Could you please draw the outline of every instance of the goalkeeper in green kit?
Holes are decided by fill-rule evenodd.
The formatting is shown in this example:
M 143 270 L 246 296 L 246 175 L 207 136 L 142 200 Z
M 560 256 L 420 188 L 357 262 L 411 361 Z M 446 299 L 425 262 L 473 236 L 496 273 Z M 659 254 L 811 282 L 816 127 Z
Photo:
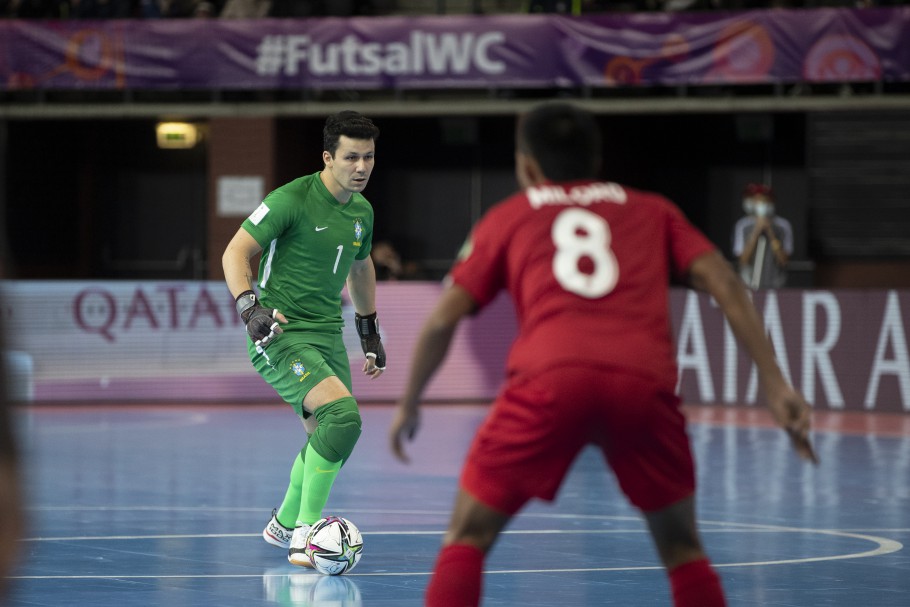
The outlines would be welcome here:
M 247 330 L 249 355 L 255 369 L 299 415 L 309 439 L 294 461 L 285 498 L 262 533 L 265 541 L 287 550 L 292 565 L 311 566 L 304 552 L 307 531 L 319 519 L 339 470 L 351 454 L 361 432 L 361 418 L 352 392 L 351 371 L 342 335 L 341 292 L 346 283 L 355 311 L 355 322 L 366 359 L 362 371 L 375 380 L 387 366 L 375 308 L 375 271 L 370 255 L 373 232 L 373 209 L 362 193 L 373 170 L 378 127 L 357 112 L 344 111 L 327 118 L 323 133 L 324 170 L 295 180 L 271 192 L 243 224 L 227 246 L 222 259 L 225 278 Z M 259 270 L 255 284 L 250 260 L 261 250 Z

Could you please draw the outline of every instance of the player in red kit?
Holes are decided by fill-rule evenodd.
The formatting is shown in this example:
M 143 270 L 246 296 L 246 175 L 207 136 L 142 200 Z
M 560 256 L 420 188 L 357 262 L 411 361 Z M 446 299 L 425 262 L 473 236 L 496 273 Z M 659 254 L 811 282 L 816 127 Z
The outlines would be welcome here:
M 513 297 L 520 329 L 508 357 L 506 382 L 472 444 L 462 474 L 452 518 L 425 597 L 429 607 L 462 607 L 480 604 L 483 561 L 504 526 L 532 497 L 552 501 L 573 460 L 588 443 L 599 446 L 629 501 L 643 513 L 669 578 L 675 607 L 713 607 L 726 605 L 721 584 L 703 549 L 696 524 L 694 466 L 676 387 L 677 374 L 669 313 L 669 286 L 672 278 L 713 295 L 735 333 L 754 360 L 775 421 L 787 430 L 799 455 L 816 461 L 809 439 L 809 406 L 784 378 L 743 283 L 710 241 L 688 222 L 676 205 L 658 195 L 594 180 L 600 169 L 601 138 L 592 115 L 563 102 L 538 106 L 518 120 L 516 174 L 523 190 L 493 207 L 475 227 L 450 274 L 447 288 L 423 327 L 413 357 L 408 386 L 399 403 L 390 433 L 393 452 L 406 462 L 401 441 L 413 438 L 418 427 L 420 394 L 444 358 L 459 320 L 487 305 L 504 288 Z

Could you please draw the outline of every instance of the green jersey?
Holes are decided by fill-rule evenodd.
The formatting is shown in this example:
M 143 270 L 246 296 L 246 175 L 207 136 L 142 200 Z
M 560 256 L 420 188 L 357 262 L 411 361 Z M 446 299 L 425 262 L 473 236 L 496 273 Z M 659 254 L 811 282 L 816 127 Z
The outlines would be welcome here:
M 360 193 L 354 193 L 346 204 L 339 203 L 325 186 L 318 172 L 297 179 L 271 192 L 242 225 L 263 248 L 259 269 L 259 284 L 260 300 L 264 306 L 278 309 L 287 317 L 288 325 L 281 325 L 284 331 L 305 330 L 340 331 L 344 324 L 341 314 L 341 292 L 354 260 L 366 259 L 370 253 L 373 231 L 374 213 L 370 204 Z

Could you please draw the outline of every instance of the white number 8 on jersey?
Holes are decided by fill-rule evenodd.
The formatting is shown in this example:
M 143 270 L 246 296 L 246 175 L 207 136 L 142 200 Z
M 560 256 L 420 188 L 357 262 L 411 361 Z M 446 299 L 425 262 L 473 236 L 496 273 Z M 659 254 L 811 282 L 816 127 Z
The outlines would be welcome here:
M 619 275 L 619 267 L 615 256 L 610 248 L 611 240 L 611 231 L 605 219 L 594 213 L 580 208 L 571 208 L 560 213 L 554 220 L 551 230 L 551 236 L 556 249 L 552 264 L 553 274 L 561 286 L 568 291 L 590 299 L 595 299 L 606 295 L 615 288 Z M 581 271 L 579 261 L 586 256 L 593 264 L 593 272 L 589 274 Z

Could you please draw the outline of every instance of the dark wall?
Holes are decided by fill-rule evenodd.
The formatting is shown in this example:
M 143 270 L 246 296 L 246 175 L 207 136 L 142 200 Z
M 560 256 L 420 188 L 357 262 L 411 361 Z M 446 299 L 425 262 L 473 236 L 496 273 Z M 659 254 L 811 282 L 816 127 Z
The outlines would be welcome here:
M 155 138 L 155 120 L 109 120 L 101 121 L 8 121 L 6 167 L 6 219 L 10 252 L 10 276 L 21 278 L 201 278 L 200 265 L 205 237 L 206 151 L 205 144 L 189 150 L 159 150 Z
M 809 172 L 811 176 L 813 207 L 813 249 L 823 256 L 859 259 L 895 257 L 910 258 L 910 113 L 881 111 L 874 114 L 854 112 L 837 115 L 819 113 L 812 116 L 809 122 Z
M 778 179 L 781 207 L 798 231 L 805 229 L 806 201 L 805 186 L 801 178 L 805 168 L 805 117 L 801 114 L 711 115 L 679 115 L 603 116 L 599 117 L 605 136 L 603 177 L 639 188 L 657 191 L 671 198 L 729 255 L 731 227 L 741 214 L 740 193 L 746 182 Z M 390 239 L 405 259 L 419 261 L 427 276 L 436 277 L 446 270 L 472 225 L 487 208 L 516 189 L 513 166 L 514 116 L 447 116 L 412 118 L 376 117 L 382 133 L 377 144 L 377 164 L 366 194 L 376 209 L 376 239 Z M 317 144 L 321 139 L 321 119 L 281 120 L 278 132 L 283 135 L 281 179 L 288 181 L 301 172 L 317 171 L 321 166 Z M 800 239 L 798 253 L 806 258 L 806 239 Z
M 21 278 L 221 278 L 204 269 L 207 257 L 224 245 L 207 243 L 206 220 L 211 191 L 207 178 L 210 151 L 206 142 L 191 150 L 161 150 L 156 147 L 153 120 L 55 121 L 7 121 L 4 189 L 10 253 L 9 274 Z M 748 114 L 664 114 L 599 116 L 605 136 L 603 178 L 668 195 L 729 256 L 732 225 L 741 214 L 740 193 L 745 182 L 770 180 L 777 193 L 779 211 L 795 224 L 797 259 L 813 259 L 807 163 L 807 115 L 803 113 Z M 513 162 L 514 116 L 376 117 L 380 131 L 375 172 L 366 194 L 377 210 L 376 240 L 391 240 L 405 260 L 419 262 L 425 278 L 436 278 L 446 271 L 474 221 L 492 204 L 515 190 Z M 321 168 L 321 133 L 323 117 L 275 119 L 275 182 L 279 184 Z
M 375 240 L 390 240 L 405 260 L 417 261 L 430 277 L 447 268 L 470 228 L 486 207 L 516 188 L 512 172 L 512 142 L 514 138 L 512 119 L 497 117 L 459 117 L 373 118 L 380 130 L 374 171 L 365 194 L 376 210 Z M 322 132 L 323 118 L 279 119 L 277 131 L 279 140 L 278 183 L 284 183 L 300 175 L 321 170 Z

